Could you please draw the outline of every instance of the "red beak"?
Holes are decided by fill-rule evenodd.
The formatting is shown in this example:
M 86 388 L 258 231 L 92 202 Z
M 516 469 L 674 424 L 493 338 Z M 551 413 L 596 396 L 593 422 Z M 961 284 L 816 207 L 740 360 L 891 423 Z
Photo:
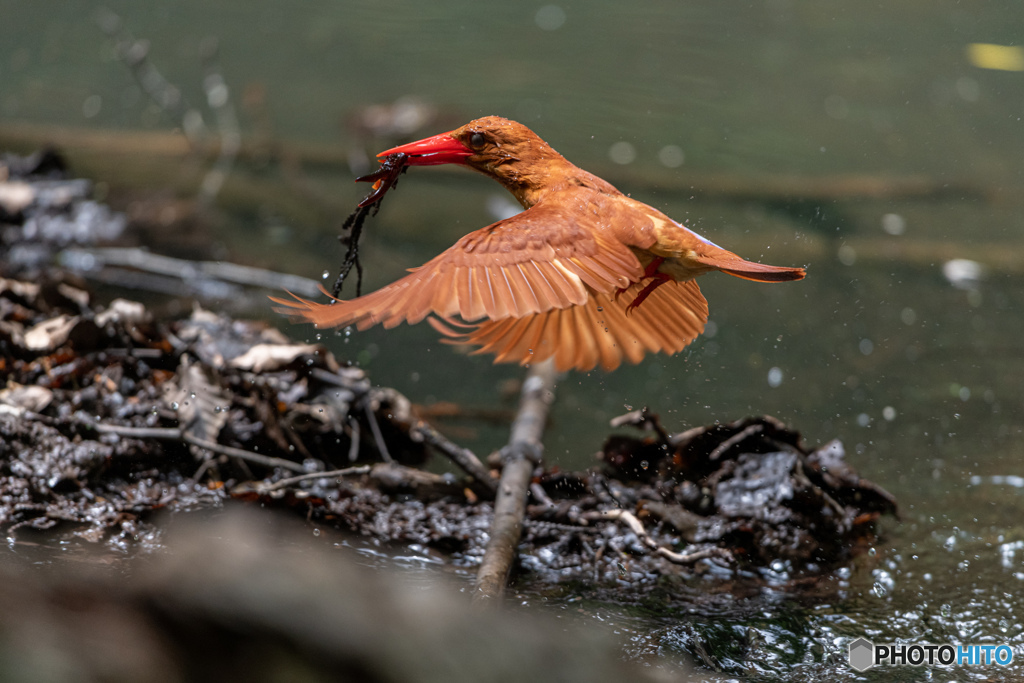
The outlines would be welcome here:
M 422 140 L 395 147 L 380 153 L 376 156 L 383 157 L 391 154 L 402 153 L 410 155 L 406 165 L 435 165 L 451 163 L 463 163 L 466 158 L 475 154 L 474 152 L 447 133 L 443 133 Z

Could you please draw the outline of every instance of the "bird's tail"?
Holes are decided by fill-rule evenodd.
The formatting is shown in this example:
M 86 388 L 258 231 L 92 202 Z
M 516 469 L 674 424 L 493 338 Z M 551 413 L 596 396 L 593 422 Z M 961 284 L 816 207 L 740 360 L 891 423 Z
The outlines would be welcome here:
M 703 264 L 739 278 L 766 283 L 792 281 L 804 279 L 806 273 L 804 268 L 781 267 L 747 261 L 737 256 L 731 258 L 702 257 L 697 260 Z

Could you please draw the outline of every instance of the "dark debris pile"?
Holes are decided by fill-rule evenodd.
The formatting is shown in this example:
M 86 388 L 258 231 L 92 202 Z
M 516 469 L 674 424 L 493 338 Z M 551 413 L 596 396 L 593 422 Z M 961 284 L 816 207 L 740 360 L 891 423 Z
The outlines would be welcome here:
M 141 304 L 120 299 L 96 308 L 78 282 L 50 281 L 39 283 L 0 279 L 0 369 L 7 381 L 0 394 L 0 523 L 10 535 L 24 528 L 47 529 L 59 526 L 72 535 L 123 545 L 153 532 L 145 517 L 152 509 L 218 505 L 230 498 L 294 509 L 305 517 L 384 540 L 425 545 L 451 555 L 453 562 L 472 565 L 483 552 L 490 523 L 493 482 L 500 458 L 479 477 L 434 474 L 419 468 L 432 446 L 444 453 L 456 448 L 417 418 L 410 402 L 393 390 L 373 387 L 360 369 L 341 366 L 321 345 L 293 343 L 265 325 L 228 319 L 197 308 L 187 321 L 155 322 Z M 838 441 L 812 451 L 801 446 L 799 435 L 771 418 L 756 418 L 669 435 L 652 415 L 638 411 L 617 421 L 646 431 L 642 438 L 615 434 L 602 448 L 603 467 L 578 474 L 538 468 L 532 488 L 521 565 L 546 580 L 579 579 L 647 584 L 667 574 L 691 574 L 693 567 L 802 573 L 823 571 L 849 559 L 859 544 L 873 542 L 877 517 L 896 510 L 892 497 L 845 466 Z
M 668 435 L 654 416 L 638 411 L 619 418 L 618 423 L 638 426 L 653 434 L 644 439 L 614 435 L 606 442 L 602 456 L 615 480 L 629 482 L 607 492 L 622 508 L 635 509 L 638 517 L 668 537 L 701 546 L 708 543 L 728 550 L 740 565 L 814 573 L 848 559 L 859 545 L 875 541 L 875 523 L 882 514 L 898 514 L 895 500 L 884 489 L 857 475 L 844 461 L 844 448 L 838 440 L 816 449 L 805 448 L 798 433 L 772 417 L 747 418 L 728 424 L 717 424 Z
M 103 308 L 92 306 L 88 292 L 73 283 L 52 280 L 40 284 L 0 278 L 0 375 L 6 380 L 0 394 L 0 520 L 9 532 L 23 526 L 47 529 L 65 521 L 79 527 L 79 534 L 96 541 L 111 531 L 116 539 L 139 536 L 139 519 L 143 512 L 173 504 L 191 506 L 227 497 L 238 483 L 349 466 L 358 461 L 380 461 L 383 449 L 396 468 L 425 460 L 424 443 L 410 436 L 411 406 L 398 392 L 372 387 L 360 369 L 341 367 L 321 345 L 292 343 L 279 332 L 262 324 L 227 319 L 198 308 L 187 321 L 155 322 L 142 304 L 120 299 Z

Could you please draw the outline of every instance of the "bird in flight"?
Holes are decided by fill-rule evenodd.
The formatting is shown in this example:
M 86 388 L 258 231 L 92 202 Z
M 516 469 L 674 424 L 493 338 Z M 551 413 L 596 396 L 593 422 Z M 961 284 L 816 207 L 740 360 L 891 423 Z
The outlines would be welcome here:
M 537 363 L 552 357 L 558 370 L 616 369 L 624 359 L 637 364 L 648 352 L 679 353 L 703 331 L 709 310 L 694 278 L 714 270 L 757 282 L 793 281 L 805 277 L 804 268 L 780 267 L 747 261 L 694 232 L 650 206 L 626 196 L 604 180 L 571 164 L 525 125 L 495 116 L 479 118 L 457 129 L 382 152 L 379 157 L 404 153 L 407 165 L 460 164 L 499 181 L 527 210 L 465 235 L 451 247 L 397 281 L 365 296 L 323 304 L 295 297 L 291 300 L 273 298 L 281 312 L 323 328 L 353 325 L 360 330 L 379 324 L 389 329 L 403 322 L 413 324 L 426 320 L 448 340 L 478 347 L 475 352 L 495 354 L 495 362 Z

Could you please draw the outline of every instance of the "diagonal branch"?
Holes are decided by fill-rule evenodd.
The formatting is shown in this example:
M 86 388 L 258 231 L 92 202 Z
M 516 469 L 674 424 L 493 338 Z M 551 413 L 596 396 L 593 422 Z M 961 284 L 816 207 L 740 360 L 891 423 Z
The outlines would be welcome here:
M 528 488 L 534 468 L 541 460 L 543 452 L 542 437 L 550 406 L 553 401 L 556 373 L 553 361 L 550 359 L 530 368 L 522 388 L 519 411 L 513 424 L 509 443 L 501 452 L 505 462 L 494 506 L 494 517 L 489 541 L 478 572 L 473 597 L 473 604 L 498 607 L 521 538 Z

